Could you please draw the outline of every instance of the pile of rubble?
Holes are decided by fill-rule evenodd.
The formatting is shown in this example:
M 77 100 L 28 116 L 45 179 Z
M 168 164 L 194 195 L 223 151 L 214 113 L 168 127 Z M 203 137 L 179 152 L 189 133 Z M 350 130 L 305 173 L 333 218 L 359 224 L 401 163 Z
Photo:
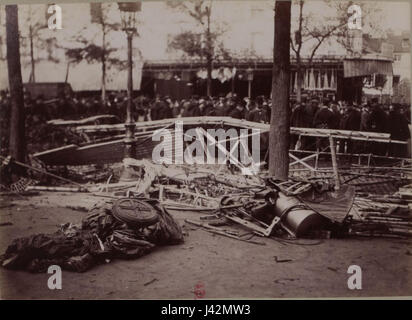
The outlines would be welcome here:
M 170 165 L 159 165 L 147 160 L 126 159 L 122 165 L 135 173 L 135 180 L 128 182 L 118 181 L 120 165 L 101 170 L 100 175 L 94 175 L 90 167 L 83 170 L 94 183 L 81 184 L 41 169 L 22 164 L 30 171 L 61 181 L 65 185 L 51 187 L 23 184 L 23 190 L 45 190 L 86 192 L 105 199 L 104 204 L 92 209 L 80 225 L 66 225 L 52 235 L 37 235 L 15 240 L 0 259 L 5 268 L 44 271 L 49 264 L 58 264 L 69 270 L 84 271 L 99 263 L 106 262 L 114 258 L 136 258 L 148 253 L 157 246 L 180 243 L 183 239 L 182 230 L 168 212 L 179 211 L 194 212 L 194 219 L 185 219 L 186 223 L 219 235 L 255 244 L 265 245 L 255 237 L 266 237 L 282 239 L 307 237 L 312 238 L 332 238 L 353 236 L 410 237 L 412 233 L 412 203 L 410 177 L 403 175 L 396 181 L 403 181 L 402 187 L 391 195 L 379 196 L 366 192 L 365 183 L 351 185 L 357 178 L 368 176 L 368 172 L 350 171 L 354 178 L 342 173 L 341 177 L 347 177 L 337 189 L 335 175 L 303 177 L 292 176 L 289 181 L 278 181 L 265 174 L 247 176 L 234 173 L 225 165 L 198 166 Z M 374 179 L 385 175 L 370 174 Z

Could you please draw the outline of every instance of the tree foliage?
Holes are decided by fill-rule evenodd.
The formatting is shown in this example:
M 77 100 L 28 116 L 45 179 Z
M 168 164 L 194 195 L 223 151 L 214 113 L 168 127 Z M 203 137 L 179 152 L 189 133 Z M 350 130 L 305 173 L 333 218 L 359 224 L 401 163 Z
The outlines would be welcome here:
M 197 27 L 191 30 L 186 30 L 174 36 L 169 43 L 169 47 L 175 50 L 181 50 L 183 54 L 190 57 L 205 58 L 209 57 L 213 60 L 229 60 L 231 57 L 231 52 L 223 45 L 222 36 L 226 30 L 225 25 L 214 20 L 212 20 L 212 13 L 213 1 L 209 0 L 190 0 L 186 1 L 168 0 L 167 5 L 174 9 L 184 13 L 191 17 Z
M 189 0 L 185 1 L 171 0 L 167 0 L 167 5 L 190 16 L 195 23 L 195 27 L 191 30 L 186 30 L 174 36 L 169 43 L 169 48 L 180 51 L 186 56 L 196 58 L 204 59 L 206 63 L 207 75 L 207 95 L 211 96 L 211 80 L 212 66 L 215 61 L 224 60 L 230 60 L 231 56 L 230 51 L 226 49 L 221 38 L 225 31 L 223 25 L 212 19 L 212 10 L 213 0 Z
M 122 69 L 126 68 L 127 62 L 114 57 L 110 57 L 111 53 L 116 51 L 116 49 L 100 46 L 92 43 L 87 44 L 88 42 L 81 42 L 85 44 L 85 45 L 81 47 L 67 49 L 66 55 L 71 62 L 75 63 L 79 63 L 84 60 L 88 63 L 101 63 L 103 55 L 106 61 L 109 65 L 114 65 Z
M 110 42 L 106 39 L 108 34 L 111 32 L 120 30 L 121 26 L 119 22 L 110 20 L 110 11 L 112 8 L 112 4 L 106 4 L 108 3 L 100 5 L 97 20 L 95 16 L 92 23 L 96 23 L 99 27 L 100 30 L 99 35 L 101 38 L 101 44 L 97 44 L 94 39 L 87 39 L 83 36 L 83 32 L 79 32 L 74 39 L 75 45 L 70 48 L 66 48 L 66 56 L 70 63 L 78 64 L 83 61 L 90 63 L 100 63 L 102 68 L 101 83 L 102 93 L 101 97 L 103 101 L 106 99 L 106 76 L 107 70 L 114 66 L 120 70 L 127 68 L 127 62 L 112 55 L 117 49 L 110 47 Z M 82 31 L 86 31 L 90 26 L 86 26 Z
M 78 33 L 75 38 L 74 41 L 76 45 L 71 48 L 66 48 L 66 55 L 71 62 L 75 63 L 79 63 L 84 60 L 90 63 L 100 63 L 104 60 L 110 65 L 114 65 L 123 67 L 124 63 L 119 59 L 110 56 L 116 49 L 111 47 L 109 42 L 106 41 L 106 37 L 111 31 L 120 31 L 120 23 L 114 22 L 109 22 L 107 17 L 110 7 L 110 3 L 107 7 L 102 6 L 102 14 L 97 23 L 100 29 L 102 40 L 101 45 L 94 43 L 93 39 L 87 39 L 83 36 L 83 32 Z M 88 26 L 82 30 L 87 32 Z

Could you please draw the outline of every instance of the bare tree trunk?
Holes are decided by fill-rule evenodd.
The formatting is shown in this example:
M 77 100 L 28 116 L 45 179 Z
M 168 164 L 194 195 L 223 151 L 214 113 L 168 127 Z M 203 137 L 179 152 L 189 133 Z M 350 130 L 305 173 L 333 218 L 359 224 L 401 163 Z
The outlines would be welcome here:
M 211 96 L 212 94 L 211 90 L 212 78 L 211 74 L 212 72 L 212 60 L 208 53 L 207 58 L 207 96 Z
M 302 36 L 303 14 L 303 10 L 304 2 L 305 1 L 301 0 L 299 2 L 299 24 L 298 29 L 295 34 L 295 36 L 296 48 L 292 46 L 293 51 L 294 51 L 296 56 L 297 74 L 297 85 L 296 83 L 297 91 L 296 93 L 297 97 L 297 102 L 301 102 L 302 95 L 303 77 L 301 56 L 300 56 L 302 45 Z
M 11 102 L 10 136 L 9 146 L 11 156 L 18 161 L 25 162 L 25 155 L 26 151 L 25 142 L 25 126 L 24 103 L 21 69 L 20 58 L 19 32 L 18 25 L 18 10 L 17 5 L 6 5 L 6 26 L 7 48 L 7 53 L 8 73 Z
M 206 36 L 207 42 L 207 89 L 207 96 L 211 96 L 212 94 L 211 90 L 212 80 L 212 52 L 213 48 L 211 44 L 210 24 L 210 20 L 211 10 L 209 6 L 207 9 L 207 32 Z
M 106 99 L 106 48 L 105 43 L 106 31 L 105 26 L 106 25 L 102 24 L 102 34 L 103 32 L 102 41 L 102 55 L 101 59 L 102 63 L 102 74 L 101 95 L 101 99 L 103 103 Z
M 30 51 L 31 67 L 31 71 L 30 82 L 36 82 L 35 77 L 35 65 L 34 54 L 33 35 L 33 28 L 30 24 L 29 30 L 30 46 Z
M 102 86 L 101 92 L 101 100 L 104 102 L 106 99 L 106 63 L 105 58 L 102 58 L 102 83 L 101 88 Z
M 30 55 L 31 69 L 30 82 L 36 82 L 36 74 L 34 57 L 34 53 L 33 38 L 33 28 L 30 24 L 30 35 L 29 33 L 30 41 Z
M 272 81 L 272 106 L 270 130 L 269 141 L 269 174 L 277 179 L 288 180 L 289 164 L 289 157 L 288 153 L 289 147 L 290 131 L 289 89 L 290 85 L 290 40 L 291 18 L 291 1 L 275 1 L 275 12 L 274 49 L 274 59 Z

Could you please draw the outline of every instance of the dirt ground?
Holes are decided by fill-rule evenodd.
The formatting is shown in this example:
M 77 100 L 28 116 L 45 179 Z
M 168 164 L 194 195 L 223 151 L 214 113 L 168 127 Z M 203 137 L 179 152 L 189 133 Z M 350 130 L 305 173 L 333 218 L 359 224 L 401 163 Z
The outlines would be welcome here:
M 360 239 L 300 240 L 287 245 L 271 239 L 256 238 L 266 243 L 264 246 L 243 242 L 210 233 L 185 224 L 184 229 L 187 233 L 184 244 L 158 248 L 148 255 L 136 260 L 119 260 L 96 267 L 86 273 L 75 273 L 63 271 L 62 290 L 50 290 L 47 286 L 48 274 L 34 274 L 18 271 L 11 271 L 0 268 L 0 298 L 5 299 L 196 299 L 195 288 L 200 285 L 204 290 L 204 298 L 256 298 L 351 297 L 412 296 L 412 241 L 395 239 Z M 59 224 L 68 222 L 77 223 L 86 213 L 77 207 L 89 207 L 99 199 L 83 194 L 42 193 L 29 197 L 0 199 L 0 225 L 8 222 L 13 224 L 0 226 L 0 253 L 4 251 L 12 239 L 36 233 L 54 232 Z M 362 270 L 362 290 L 348 290 L 347 280 L 351 276 L 347 272 L 349 265 L 359 265 Z M 173 212 L 173 216 L 183 225 L 185 218 L 198 219 L 199 212 Z

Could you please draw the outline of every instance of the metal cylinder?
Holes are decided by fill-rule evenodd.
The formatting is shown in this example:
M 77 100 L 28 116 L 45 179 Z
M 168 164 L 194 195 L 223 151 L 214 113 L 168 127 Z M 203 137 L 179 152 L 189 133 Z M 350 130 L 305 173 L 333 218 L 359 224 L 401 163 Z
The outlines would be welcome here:
M 287 232 L 296 237 L 302 237 L 306 235 L 313 230 L 319 230 L 325 225 L 326 219 L 322 216 L 314 211 L 310 209 L 304 208 L 302 206 L 303 203 L 296 198 L 287 196 L 280 192 L 279 197 L 276 202 L 275 209 L 275 214 L 281 218 L 281 225 Z

